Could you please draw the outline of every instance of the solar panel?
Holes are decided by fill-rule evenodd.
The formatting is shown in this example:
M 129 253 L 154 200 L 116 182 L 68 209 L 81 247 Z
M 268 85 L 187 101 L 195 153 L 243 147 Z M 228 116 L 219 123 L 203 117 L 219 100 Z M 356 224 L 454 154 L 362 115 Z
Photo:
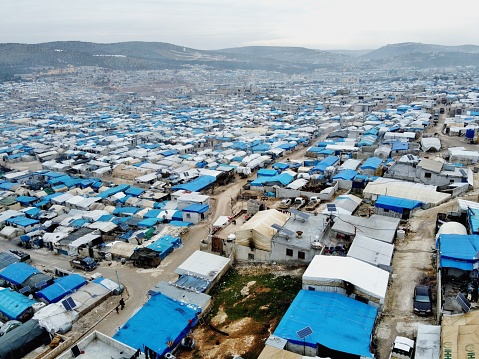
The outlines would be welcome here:
M 310 215 L 306 213 L 300 211 L 293 208 L 290 208 L 289 211 L 293 214 L 298 216 L 306 220 L 310 217 Z
M 125 231 L 130 227 L 125 223 L 121 223 L 123 224 L 120 224 L 120 228 Z
M 279 231 L 277 232 L 282 232 L 287 235 L 290 236 L 294 235 L 294 232 L 290 231 L 291 230 L 286 229 L 275 223 L 271 225 L 271 227 L 277 230 Z
M 31 287 L 29 286 L 27 286 L 22 288 L 18 291 L 22 294 L 23 294 L 30 291 L 31 289 Z
M 35 282 L 35 287 L 37 288 L 41 288 L 47 285 L 47 281 L 45 280 L 41 280 L 43 281 L 40 281 L 36 283 Z
M 466 171 L 462 169 L 459 169 L 460 173 L 464 176 L 467 176 Z
M 465 313 L 469 312 L 471 308 L 471 304 L 470 303 L 464 296 L 461 292 L 459 292 L 456 297 L 456 300 L 462 308 Z
M 331 212 L 335 212 L 337 211 L 336 206 L 335 204 L 327 204 L 327 211 Z
M 140 239 L 145 237 L 145 233 L 143 232 L 141 232 L 137 234 L 136 237 Z
M 296 332 L 299 338 L 302 339 L 312 334 L 313 334 L 312 328 L 308 326 Z
M 65 308 L 68 311 L 72 310 L 76 305 L 71 297 L 69 297 L 61 302 L 62 304 Z

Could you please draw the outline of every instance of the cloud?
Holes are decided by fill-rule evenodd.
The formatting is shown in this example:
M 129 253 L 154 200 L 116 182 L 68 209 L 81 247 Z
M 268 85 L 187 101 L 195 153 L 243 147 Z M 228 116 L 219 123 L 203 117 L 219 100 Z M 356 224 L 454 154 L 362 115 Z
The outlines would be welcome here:
M 474 11 L 475 3 L 470 0 L 459 0 L 452 3 L 439 0 L 434 3 L 409 0 L 403 0 L 393 8 L 387 2 L 375 0 L 327 0 L 298 0 L 294 2 L 283 0 L 240 0 L 88 0 L 76 1 L 54 0 L 3 0 L 2 5 L 2 21 L 0 25 L 0 42 L 24 42 L 31 43 L 62 40 L 76 40 L 97 42 L 144 41 L 161 41 L 201 49 L 215 49 L 256 44 L 261 45 L 300 46 L 323 49 L 346 48 L 356 49 L 380 47 L 388 43 L 411 41 L 455 45 L 467 43 L 477 43 L 477 25 L 479 15 Z

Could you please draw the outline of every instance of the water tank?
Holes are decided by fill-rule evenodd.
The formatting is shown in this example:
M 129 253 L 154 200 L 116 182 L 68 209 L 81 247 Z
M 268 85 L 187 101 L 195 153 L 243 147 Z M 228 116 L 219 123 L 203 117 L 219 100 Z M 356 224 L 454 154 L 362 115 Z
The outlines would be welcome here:
M 105 260 L 108 261 L 112 261 L 112 254 L 110 253 L 106 253 L 105 256 Z
M 70 322 L 66 322 L 68 323 L 64 323 L 60 328 L 58 328 L 57 332 L 61 334 L 65 334 L 69 332 L 72 328 L 72 323 Z
M 473 139 L 474 137 L 475 130 L 473 129 L 467 129 L 466 132 L 465 137 L 468 139 Z
M 200 250 L 203 251 L 207 251 L 209 246 L 209 244 L 202 240 L 201 242 L 200 240 Z
M 405 231 L 401 229 L 400 229 L 398 230 L 397 231 L 397 239 L 404 239 L 405 237 Z

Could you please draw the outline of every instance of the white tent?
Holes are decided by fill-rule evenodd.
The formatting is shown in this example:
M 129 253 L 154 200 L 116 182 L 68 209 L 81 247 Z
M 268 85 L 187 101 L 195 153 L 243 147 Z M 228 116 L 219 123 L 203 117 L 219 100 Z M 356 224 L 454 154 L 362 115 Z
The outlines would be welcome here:
M 316 255 L 304 273 L 302 279 L 303 285 L 303 289 L 336 292 L 347 295 L 346 283 L 353 285 L 351 296 L 359 296 L 366 299 L 370 305 L 374 305 L 380 307 L 384 304 L 389 278 L 388 272 L 352 257 L 342 257 L 334 256 Z

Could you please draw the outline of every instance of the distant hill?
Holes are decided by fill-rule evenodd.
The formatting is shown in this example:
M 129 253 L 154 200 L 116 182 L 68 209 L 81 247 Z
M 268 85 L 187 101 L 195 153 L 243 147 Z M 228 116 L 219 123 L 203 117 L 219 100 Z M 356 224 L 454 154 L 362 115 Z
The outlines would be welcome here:
M 370 52 L 362 56 L 363 59 L 376 60 L 401 56 L 419 53 L 425 54 L 440 53 L 460 53 L 479 54 L 479 46 L 473 45 L 452 46 L 448 46 L 425 44 L 420 43 L 406 42 L 408 43 L 390 44 L 382 47 L 376 50 Z
M 74 41 L 64 41 L 35 44 L 0 43 L 0 81 L 9 80 L 16 73 L 27 73 L 42 67 L 59 68 L 69 66 L 95 66 L 119 70 L 181 69 L 186 65 L 203 66 L 211 69 L 222 70 L 242 69 L 276 71 L 288 73 L 306 73 L 321 68 L 336 71 L 349 67 L 382 68 L 413 66 L 420 68 L 433 67 L 442 67 L 479 64 L 479 45 L 447 46 L 413 43 L 405 43 L 388 45 L 375 50 L 346 50 L 324 51 L 299 47 L 253 46 L 224 49 L 212 51 L 201 50 L 160 42 L 126 42 L 105 44 Z

